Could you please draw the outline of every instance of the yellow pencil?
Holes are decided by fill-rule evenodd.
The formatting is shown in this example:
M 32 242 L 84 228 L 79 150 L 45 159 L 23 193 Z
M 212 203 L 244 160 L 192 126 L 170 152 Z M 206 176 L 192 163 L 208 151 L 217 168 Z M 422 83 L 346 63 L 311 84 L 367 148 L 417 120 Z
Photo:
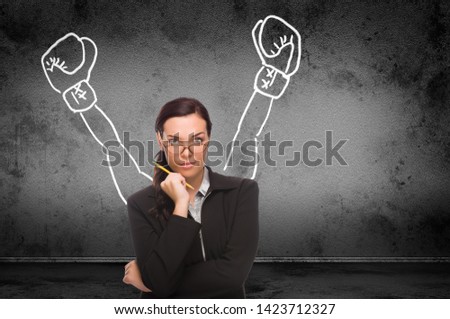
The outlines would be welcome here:
M 155 162 L 153 162 L 155 166 L 159 168 L 168 174 L 172 173 L 171 172 L 159 164 Z M 186 186 L 192 189 L 193 190 L 194 190 L 193 186 L 192 186 L 188 183 L 186 183 Z

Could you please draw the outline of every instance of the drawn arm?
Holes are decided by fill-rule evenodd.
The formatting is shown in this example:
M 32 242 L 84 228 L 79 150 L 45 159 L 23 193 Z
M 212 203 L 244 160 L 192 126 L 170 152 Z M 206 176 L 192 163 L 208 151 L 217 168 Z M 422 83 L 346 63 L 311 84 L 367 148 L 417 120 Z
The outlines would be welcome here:
M 273 101 L 280 98 L 284 93 L 290 81 L 291 76 L 296 73 L 300 65 L 301 49 L 301 38 L 299 33 L 296 29 L 281 18 L 273 15 L 269 15 L 263 20 L 259 20 L 255 25 L 252 31 L 252 36 L 254 45 L 262 64 L 262 65 L 255 77 L 254 86 L 254 90 L 242 114 L 235 134 L 232 141 L 232 148 L 237 142 L 254 141 L 255 154 L 258 155 L 258 139 L 269 117 L 273 105 Z M 236 156 L 232 150 L 228 155 L 223 171 L 233 164 L 232 156 Z M 257 171 L 257 161 L 253 165 L 253 170 L 252 175 L 248 178 L 254 179 Z M 263 97 L 259 99 L 259 103 L 255 98 L 257 94 Z M 260 112 L 266 112 L 264 117 L 258 116 Z M 239 175 L 247 177 L 245 173 L 241 170 Z M 267 106 L 260 104 L 268 104 L 268 108 Z M 253 117 L 249 120 L 248 116 Z
M 102 147 L 105 153 L 109 169 L 115 186 L 122 201 L 126 204 L 126 199 L 127 195 L 124 195 L 124 187 L 120 187 L 116 178 L 115 167 L 111 165 L 110 156 L 110 152 L 105 145 L 106 142 L 114 142 L 131 160 L 136 172 L 147 179 L 152 180 L 150 176 L 141 171 L 134 158 L 123 145 L 121 140 L 113 123 L 103 110 L 97 105 L 97 97 L 95 91 L 89 82 L 91 73 L 97 58 L 97 48 L 95 43 L 90 39 L 86 37 L 80 37 L 73 33 L 69 33 L 56 41 L 43 55 L 41 59 L 41 63 L 43 70 L 50 85 L 54 90 L 62 95 L 66 104 L 71 111 L 79 114 L 89 131 L 94 138 Z M 91 123 L 97 123 L 98 120 L 105 128 L 106 133 L 100 131 Z M 91 121 L 94 117 L 97 121 L 95 122 Z

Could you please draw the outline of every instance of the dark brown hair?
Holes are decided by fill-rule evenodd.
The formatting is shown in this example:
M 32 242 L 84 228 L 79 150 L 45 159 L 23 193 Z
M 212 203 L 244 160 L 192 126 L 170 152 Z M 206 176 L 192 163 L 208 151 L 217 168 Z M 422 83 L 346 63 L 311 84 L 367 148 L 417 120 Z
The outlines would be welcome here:
M 165 122 L 170 118 L 184 116 L 195 113 L 202 117 L 206 122 L 208 136 L 211 136 L 212 123 L 211 123 L 208 111 L 202 103 L 195 99 L 183 97 L 168 102 L 162 107 L 155 122 L 155 132 L 160 134 L 162 137 Z M 153 177 L 153 185 L 155 189 L 156 199 L 156 206 L 150 209 L 150 213 L 156 214 L 159 217 L 169 218 L 174 209 L 174 203 L 170 197 L 161 189 L 160 184 L 166 177 L 168 174 L 155 167 Z M 164 151 L 160 150 L 155 156 L 155 161 L 162 166 L 167 168 L 170 170 Z

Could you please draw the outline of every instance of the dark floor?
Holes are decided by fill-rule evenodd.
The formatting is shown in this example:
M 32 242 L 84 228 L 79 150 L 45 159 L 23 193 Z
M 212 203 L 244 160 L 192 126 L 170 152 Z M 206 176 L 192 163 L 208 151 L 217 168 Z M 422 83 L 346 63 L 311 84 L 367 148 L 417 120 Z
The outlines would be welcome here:
M 450 298 L 450 265 L 446 263 L 258 263 L 254 265 L 246 285 L 248 298 Z M 123 269 L 124 264 L 50 263 L 0 263 L 0 298 L 138 298 L 138 291 L 122 283 Z

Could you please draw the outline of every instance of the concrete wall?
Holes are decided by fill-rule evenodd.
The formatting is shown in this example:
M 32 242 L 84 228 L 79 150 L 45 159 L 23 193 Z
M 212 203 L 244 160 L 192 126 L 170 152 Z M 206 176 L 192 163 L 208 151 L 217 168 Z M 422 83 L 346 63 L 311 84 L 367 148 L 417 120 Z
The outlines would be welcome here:
M 252 42 L 251 30 L 256 22 L 270 14 L 278 15 L 295 27 L 302 34 L 302 63 L 283 96 L 274 102 L 273 110 L 263 133 L 270 132 L 275 141 L 292 140 L 294 145 L 283 158 L 288 158 L 308 140 L 316 140 L 325 145 L 325 131 L 333 131 L 333 144 L 342 139 L 348 139 L 339 152 L 348 163 L 309 167 L 300 162 L 296 167 L 260 165 L 257 177 L 260 186 L 261 230 L 259 256 L 450 256 L 450 250 L 450 69 L 449 65 L 450 26 L 449 3 L 445 1 L 223 1 L 91 1 L 5 1 L 0 6 L 0 137 L 0 256 L 129 256 L 133 254 L 125 206 L 119 198 L 107 168 L 100 165 L 105 156 L 79 116 L 68 109 L 61 96 L 49 87 L 40 64 L 41 55 L 58 39 L 70 31 L 94 39 L 100 53 L 89 83 L 96 89 L 99 105 L 108 115 L 120 133 L 127 132 L 132 141 L 150 141 L 154 139 L 153 126 L 157 111 L 167 101 L 179 96 L 195 96 L 208 107 L 213 123 L 213 138 L 224 143 L 231 141 L 243 110 L 252 93 L 254 77 L 261 64 Z M 124 168 L 121 180 L 128 192 L 144 187 L 148 182 Z M 108 131 L 100 119 L 90 119 L 100 133 Z M 324 156 L 324 148 L 310 153 L 312 158 Z M 150 173 L 148 164 L 142 163 L 144 172 Z

